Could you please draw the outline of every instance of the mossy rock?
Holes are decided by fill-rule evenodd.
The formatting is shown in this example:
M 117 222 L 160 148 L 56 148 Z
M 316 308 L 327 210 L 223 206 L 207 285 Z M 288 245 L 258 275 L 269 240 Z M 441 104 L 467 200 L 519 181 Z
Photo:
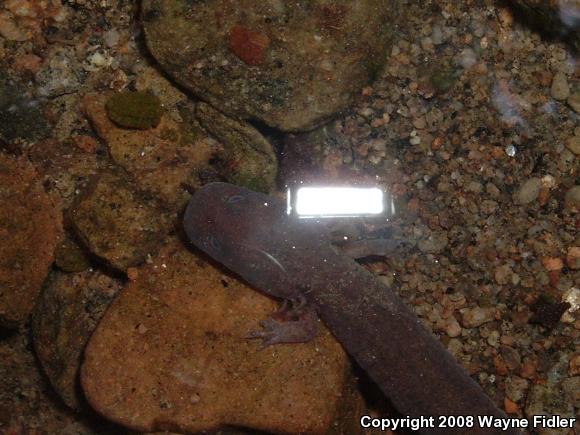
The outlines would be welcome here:
M 159 123 L 163 113 L 163 109 L 159 98 L 147 92 L 137 91 L 126 91 L 113 94 L 108 100 L 105 106 L 108 117 L 116 124 L 124 128 L 139 129 L 144 130 L 156 127 Z

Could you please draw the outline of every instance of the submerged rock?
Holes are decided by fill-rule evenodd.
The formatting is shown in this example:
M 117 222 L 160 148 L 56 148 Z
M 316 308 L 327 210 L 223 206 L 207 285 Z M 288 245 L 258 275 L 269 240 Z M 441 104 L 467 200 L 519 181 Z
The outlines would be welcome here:
M 112 170 L 102 172 L 93 179 L 77 199 L 70 212 L 70 220 L 77 236 L 89 251 L 109 266 L 124 272 L 128 267 L 136 265 L 145 260 L 147 255 L 155 252 L 160 242 L 169 230 L 170 226 L 169 220 L 158 205 L 133 186 L 129 179 L 119 171 Z
M 107 143 L 111 157 L 116 163 L 129 173 L 140 189 L 152 195 L 163 204 L 174 211 L 179 209 L 187 202 L 189 195 L 181 187 L 183 183 L 195 186 L 201 185 L 200 176 L 208 169 L 213 149 L 212 142 L 195 121 L 186 117 L 195 111 L 184 103 L 180 122 L 164 115 L 156 127 L 146 130 L 121 128 L 109 119 L 105 107 L 108 96 L 97 94 L 87 94 L 83 101 L 83 109 L 99 136 Z
M 257 130 L 248 124 L 242 123 L 227 117 L 207 104 L 199 102 L 197 106 L 196 114 L 203 127 L 207 130 L 223 144 L 225 152 L 223 157 L 224 163 L 222 170 L 223 177 L 230 183 L 244 186 L 256 191 L 269 192 L 274 190 L 278 167 L 277 159 L 272 146 Z
M 26 159 L 17 159 L 0 153 L 0 321 L 0 325 L 10 327 L 16 326 L 26 320 L 31 312 L 42 284 L 53 261 L 55 248 L 62 234 L 62 214 L 54 199 L 45 193 L 38 174 Z
M 56 272 L 51 275 L 35 307 L 32 318 L 32 331 L 36 353 L 52 385 L 64 402 L 71 408 L 81 409 L 83 402 L 78 383 L 78 375 L 84 348 L 104 312 L 120 288 L 119 282 L 97 271 L 87 271 L 82 273 L 68 274 Z
M 284 131 L 295 131 L 312 129 L 350 105 L 355 94 L 378 73 L 385 63 L 397 15 L 397 2 L 371 0 L 363 2 L 335 1 L 296 1 L 290 2 L 268 1 L 263 2 L 218 0 L 198 2 L 180 0 L 172 1 L 144 0 L 142 10 L 142 19 L 148 47 L 163 69 L 182 85 L 199 97 L 230 116 L 243 119 L 256 119 Z
M 170 428 L 181 433 L 195 433 L 214 430 L 224 426 L 237 426 L 270 433 L 327 433 L 348 395 L 343 396 L 348 384 L 348 357 L 325 327 L 311 343 L 274 346 L 261 350 L 258 341 L 243 339 L 249 333 L 259 328 L 259 323 L 276 309 L 276 303 L 188 250 L 178 240 L 169 242 L 150 263 L 137 269 L 136 279 L 128 284 L 109 308 L 87 346 L 81 377 L 84 393 L 92 407 L 105 417 L 134 430 L 152 431 Z

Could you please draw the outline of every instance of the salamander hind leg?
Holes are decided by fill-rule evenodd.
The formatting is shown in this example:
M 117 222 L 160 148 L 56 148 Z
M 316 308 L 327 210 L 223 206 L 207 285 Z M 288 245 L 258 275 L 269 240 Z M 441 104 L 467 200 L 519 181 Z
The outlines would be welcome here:
M 318 327 L 318 320 L 315 308 L 305 303 L 300 299 L 290 301 L 290 304 L 284 303 L 281 309 L 272 314 L 272 316 L 266 319 L 261 322 L 262 330 L 250 333 L 244 338 L 251 339 L 262 339 L 262 348 L 275 344 L 286 343 L 299 343 L 311 341 L 316 335 Z M 290 309 L 287 305 L 291 305 Z

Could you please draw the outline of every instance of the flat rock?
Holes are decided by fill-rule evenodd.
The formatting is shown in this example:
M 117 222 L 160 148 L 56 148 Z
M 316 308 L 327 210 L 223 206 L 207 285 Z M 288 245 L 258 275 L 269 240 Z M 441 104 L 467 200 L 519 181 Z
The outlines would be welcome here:
M 33 312 L 31 324 L 35 350 L 41 364 L 54 389 L 68 406 L 75 409 L 81 409 L 83 404 L 78 383 L 78 376 L 84 347 L 108 306 L 121 287 L 119 282 L 97 271 L 91 270 L 74 274 L 54 272 L 43 289 Z
M 99 136 L 107 142 L 112 159 L 129 173 L 140 189 L 153 195 L 164 204 L 174 210 L 181 208 L 187 201 L 189 196 L 182 187 L 183 183 L 195 186 L 199 184 L 198 175 L 207 169 L 213 151 L 212 142 L 201 128 L 188 120 L 177 121 L 170 116 L 164 115 L 157 127 L 146 130 L 127 129 L 119 127 L 110 120 L 105 110 L 107 95 L 89 94 L 83 100 L 83 109 Z
M 385 63 L 397 15 L 397 2 L 371 0 L 363 2 L 304 0 L 290 2 L 268 1 L 264 2 L 220 0 L 197 2 L 182 0 L 171 1 L 145 0 L 142 5 L 142 20 L 148 47 L 162 68 L 180 84 L 221 111 L 235 118 L 259 120 L 270 126 L 286 131 L 310 130 L 350 105 L 355 94 L 379 72 Z
M 78 196 L 69 213 L 71 223 L 76 235 L 88 251 L 112 268 L 123 271 L 144 261 L 147 255 L 155 253 L 165 235 L 169 232 L 171 225 L 169 217 L 153 199 L 149 198 L 136 188 L 122 172 L 117 170 L 108 170 L 100 173 L 91 180 L 84 191 Z
M 54 259 L 54 250 L 62 234 L 62 214 L 54 199 L 47 195 L 40 181 L 38 174 L 26 159 L 17 159 L 0 153 L 0 241 L 0 315 L 0 325 L 9 327 L 14 326 L 26 320 L 31 312 L 42 284 Z
M 190 433 L 213 430 L 225 425 L 278 433 L 326 433 L 337 413 L 338 407 L 345 398 L 341 396 L 348 383 L 348 360 L 345 353 L 326 328 L 321 328 L 317 338 L 310 343 L 272 346 L 261 350 L 259 342 L 243 339 L 247 334 L 260 328 L 258 323 L 276 309 L 275 302 L 228 275 L 175 240 L 169 242 L 151 262 L 137 269 L 136 278 L 127 285 L 109 308 L 89 342 L 81 372 L 81 381 L 85 395 L 92 407 L 108 419 L 135 430 L 144 431 L 169 430 Z

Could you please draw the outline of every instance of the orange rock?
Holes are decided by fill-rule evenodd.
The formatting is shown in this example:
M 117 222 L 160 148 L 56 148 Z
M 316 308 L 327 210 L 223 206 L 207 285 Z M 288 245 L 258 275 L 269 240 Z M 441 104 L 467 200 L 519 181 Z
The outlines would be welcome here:
M 571 357 L 569 363 L 569 369 L 568 371 L 570 376 L 575 376 L 580 375 L 580 354 L 576 354 Z
M 538 198 L 538 202 L 540 206 L 544 206 L 547 202 L 549 198 L 550 193 L 550 189 L 546 187 L 542 187 L 540 190 Z
M 42 284 L 54 259 L 54 252 L 62 234 L 62 214 L 54 199 L 46 194 L 39 176 L 26 158 L 17 159 L 0 153 L 0 293 L 0 325 L 11 327 L 16 326 L 26 320 L 31 312 Z
M 431 145 L 431 149 L 435 151 L 440 149 L 443 146 L 444 142 L 444 138 L 440 136 L 438 136 L 432 141 Z
M 493 357 L 493 361 L 495 368 L 497 374 L 503 376 L 507 375 L 508 371 L 507 367 L 504 360 L 499 356 L 497 355 Z
M 519 408 L 517 404 L 506 397 L 505 399 L 504 397 L 504 408 L 507 414 L 516 414 L 519 412 Z
M 566 262 L 569 268 L 575 270 L 580 269 L 580 247 L 574 246 L 569 248 L 568 248 L 566 260 Z
M 40 68 L 42 62 L 42 58 L 33 54 L 27 54 L 16 57 L 13 65 L 15 70 L 20 71 L 28 71 L 33 74 L 36 74 Z
M 270 42 L 268 37 L 264 34 L 248 29 L 241 25 L 236 25 L 230 30 L 229 41 L 229 46 L 232 51 L 237 57 L 248 65 L 253 66 L 258 65 L 263 61 L 264 53 Z
M 530 360 L 526 360 L 523 364 L 522 366 L 520 375 L 524 378 L 528 379 L 532 379 L 535 378 L 536 374 L 536 364 L 534 361 Z
M 331 426 L 345 397 L 349 365 L 347 356 L 326 328 L 322 328 L 315 340 L 311 343 L 272 346 L 262 350 L 259 343 L 243 339 L 249 332 L 259 329 L 259 322 L 277 308 L 274 301 L 252 289 L 186 248 L 178 240 L 168 243 L 150 263 L 140 267 L 137 279 L 128 284 L 109 308 L 88 344 L 81 373 L 81 380 L 85 395 L 92 407 L 108 419 L 132 429 L 142 431 L 154 431 L 170 428 L 176 432 L 193 433 L 212 430 L 225 425 L 239 426 L 261 431 L 279 433 L 325 433 Z
M 544 267 L 547 271 L 560 271 L 563 267 L 563 263 L 562 259 L 558 258 L 550 257 L 545 257 L 543 258 L 542 259 L 542 263 Z

